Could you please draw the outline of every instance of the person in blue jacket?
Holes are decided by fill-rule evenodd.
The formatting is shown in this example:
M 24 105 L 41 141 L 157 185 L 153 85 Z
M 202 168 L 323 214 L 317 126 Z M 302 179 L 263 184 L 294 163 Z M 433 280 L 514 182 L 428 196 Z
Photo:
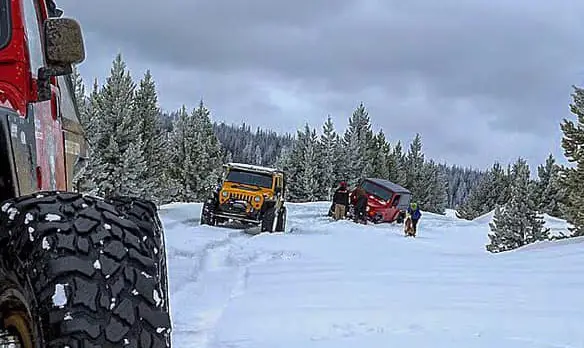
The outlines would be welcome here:
M 416 202 L 411 202 L 410 206 L 408 209 L 408 213 L 411 215 L 413 228 L 414 229 L 414 233 L 417 233 L 417 226 L 418 222 L 421 217 L 421 212 Z

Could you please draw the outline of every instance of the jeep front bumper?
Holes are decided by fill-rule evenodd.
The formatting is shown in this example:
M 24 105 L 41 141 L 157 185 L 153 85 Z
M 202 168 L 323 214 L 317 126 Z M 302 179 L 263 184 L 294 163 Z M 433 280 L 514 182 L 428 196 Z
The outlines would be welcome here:
M 253 223 L 260 223 L 260 210 L 253 208 L 249 202 L 241 200 L 231 200 L 231 199 L 219 205 L 217 210 L 214 215 L 218 217 L 242 221 Z

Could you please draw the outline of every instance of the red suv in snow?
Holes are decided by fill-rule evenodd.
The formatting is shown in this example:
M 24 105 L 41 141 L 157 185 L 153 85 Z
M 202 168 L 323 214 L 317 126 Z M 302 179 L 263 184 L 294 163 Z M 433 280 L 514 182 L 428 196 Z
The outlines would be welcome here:
M 411 192 L 405 188 L 387 180 L 374 178 L 366 178 L 359 182 L 357 186 L 362 188 L 368 193 L 367 215 L 368 219 L 376 223 L 389 222 L 395 222 L 402 223 L 405 217 L 405 213 L 409 205 L 411 198 Z M 351 202 L 354 204 L 356 198 L 351 193 Z

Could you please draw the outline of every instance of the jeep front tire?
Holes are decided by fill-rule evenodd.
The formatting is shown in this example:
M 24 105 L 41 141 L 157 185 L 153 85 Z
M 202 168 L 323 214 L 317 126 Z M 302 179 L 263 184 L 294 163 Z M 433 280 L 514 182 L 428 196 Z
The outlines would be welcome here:
M 203 205 L 201 213 L 201 216 L 200 221 L 201 225 L 206 225 L 215 226 L 217 223 L 216 219 L 214 215 L 216 203 L 216 200 L 213 198 L 208 198 Z

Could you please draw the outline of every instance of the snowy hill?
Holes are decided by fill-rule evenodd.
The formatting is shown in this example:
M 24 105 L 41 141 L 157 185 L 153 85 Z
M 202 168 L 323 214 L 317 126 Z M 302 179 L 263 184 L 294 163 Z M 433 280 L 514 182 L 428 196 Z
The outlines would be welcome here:
M 200 204 L 175 204 L 162 207 L 161 214 L 166 230 L 172 305 L 174 346 L 180 348 L 203 347 L 292 347 L 417 347 L 511 347 L 516 348 L 583 347 L 584 339 L 580 326 L 584 318 L 584 282 L 578 277 L 584 270 L 581 239 L 542 243 L 515 251 L 494 255 L 485 252 L 489 221 L 464 221 L 448 215 L 423 214 L 417 239 L 404 238 L 399 225 L 360 226 L 347 221 L 331 222 L 325 216 L 329 203 L 289 205 L 288 233 L 250 235 L 239 230 L 199 225 Z

